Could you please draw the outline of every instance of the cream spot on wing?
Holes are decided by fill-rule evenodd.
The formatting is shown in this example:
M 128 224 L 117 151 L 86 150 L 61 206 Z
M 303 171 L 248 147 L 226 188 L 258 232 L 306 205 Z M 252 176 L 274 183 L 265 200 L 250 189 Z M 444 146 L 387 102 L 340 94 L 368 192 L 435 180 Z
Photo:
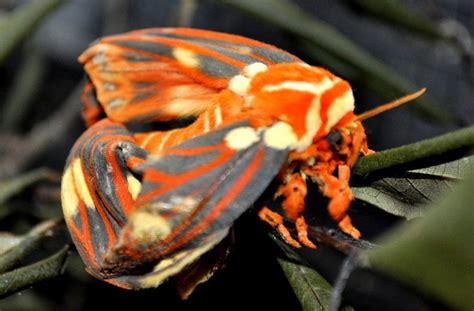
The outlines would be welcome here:
M 250 47 L 246 46 L 240 46 L 239 48 L 238 46 L 238 51 L 241 53 L 248 54 L 252 53 L 252 49 Z
M 308 92 L 319 96 L 325 91 L 329 89 L 334 85 L 333 81 L 326 77 L 319 83 L 313 83 L 301 81 L 286 81 L 279 84 L 272 85 L 268 85 L 263 88 L 263 91 L 272 92 L 282 90 L 294 90 L 304 92 Z
M 250 79 L 242 75 L 236 75 L 229 81 L 229 85 L 228 88 L 232 91 L 239 95 L 243 96 L 243 95 L 247 94 L 250 84 Z
M 198 58 L 196 54 L 193 52 L 189 50 L 182 48 L 178 47 L 173 49 L 172 54 L 175 59 L 181 64 L 187 67 L 196 68 L 198 67 L 200 63 Z
M 207 133 L 210 129 L 209 118 L 209 114 L 207 110 L 206 110 L 203 115 L 204 121 L 204 133 Z
M 268 66 L 260 62 L 256 62 L 246 66 L 246 67 L 243 68 L 242 73 L 245 76 L 250 78 L 255 76 L 258 73 L 266 71 L 268 68 Z
M 172 230 L 169 223 L 167 222 L 165 218 L 157 214 L 148 212 L 147 210 L 148 206 L 143 206 L 130 215 L 129 224 L 132 228 L 132 233 L 134 238 L 142 243 L 152 242 L 155 243 L 159 240 L 163 240 L 169 235 Z
M 205 111 L 205 109 L 209 104 L 209 99 L 195 99 L 179 98 L 169 102 L 163 109 L 163 114 L 168 114 L 176 116 L 176 118 L 182 118 L 190 116 L 196 116 Z
M 61 187 L 61 199 L 63 212 L 66 220 L 72 219 L 72 218 L 78 211 L 78 205 L 79 201 L 76 194 L 74 181 L 73 174 L 71 166 L 69 166 L 65 171 L 62 178 Z
M 107 48 L 105 45 L 102 45 L 98 47 L 98 52 L 93 56 L 91 60 L 92 64 L 97 65 L 103 64 L 105 62 L 106 58 L 106 54 Z
M 87 208 L 95 209 L 95 207 L 91 194 L 90 194 L 82 168 L 80 159 L 77 158 L 72 161 L 71 167 L 72 166 L 73 179 L 75 184 L 75 188 L 79 199 L 83 201 Z
M 161 151 L 164 147 L 165 144 L 168 140 L 171 135 L 174 131 L 175 130 L 170 130 L 172 131 L 168 131 L 166 135 L 162 138 L 161 142 L 157 150 L 157 151 Z
M 111 100 L 110 100 L 107 105 L 108 108 L 112 108 L 112 109 L 121 107 L 125 102 L 124 99 L 120 98 L 115 98 Z
M 115 91 L 117 88 L 118 87 L 114 84 L 110 82 L 105 82 L 103 85 L 103 90 L 106 91 Z
M 131 174 L 127 174 L 127 181 L 129 193 L 130 193 L 132 198 L 135 200 L 137 197 L 141 189 L 141 184 L 139 180 L 132 175 Z
M 214 111 L 215 123 L 215 128 L 219 126 L 222 122 L 222 116 L 221 109 L 219 104 L 217 104 Z
M 266 130 L 264 134 L 264 141 L 266 145 L 272 148 L 281 150 L 282 149 L 291 148 L 295 146 L 298 142 L 297 137 L 290 125 L 284 122 L 278 122 Z
M 354 99 L 352 91 L 350 89 L 334 100 L 328 110 L 328 118 L 327 122 L 325 126 L 325 132 L 327 133 L 331 130 L 334 125 L 338 123 L 341 118 L 347 113 L 354 110 Z
M 141 142 L 140 147 L 145 148 L 146 148 L 149 142 L 156 136 L 160 134 L 161 134 L 161 133 L 157 131 L 158 132 L 154 132 L 150 134 L 148 134 L 148 136 Z
M 259 141 L 259 137 L 257 133 L 253 128 L 249 127 L 240 127 L 232 130 L 226 135 L 224 139 L 227 147 L 232 149 L 239 150 L 247 148 L 258 141 Z
M 197 205 L 197 201 L 192 197 L 188 196 L 187 197 L 177 196 L 172 196 L 170 199 L 169 206 L 171 206 L 167 208 L 172 208 L 177 210 L 181 213 L 186 215 L 190 213 L 193 208 Z M 158 208 L 163 209 L 166 207 L 158 205 Z

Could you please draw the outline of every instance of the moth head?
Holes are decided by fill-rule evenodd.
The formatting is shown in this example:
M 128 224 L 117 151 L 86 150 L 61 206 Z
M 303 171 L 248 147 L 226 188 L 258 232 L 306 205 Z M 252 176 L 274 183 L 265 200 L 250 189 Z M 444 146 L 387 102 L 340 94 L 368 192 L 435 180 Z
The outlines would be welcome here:
M 284 122 L 289 125 L 288 135 L 294 135 L 294 141 L 290 149 L 302 150 L 309 146 L 314 140 L 325 136 L 337 124 L 348 115 L 353 116 L 352 112 L 354 108 L 354 98 L 349 83 L 337 77 L 323 68 L 310 66 L 302 63 L 288 63 L 286 64 L 278 64 L 266 67 L 263 63 L 257 72 L 248 78 L 247 85 L 240 90 L 235 87 L 238 83 L 230 84 L 229 89 L 241 91 L 240 95 L 244 97 L 248 107 L 256 111 L 258 115 L 265 116 Z M 258 68 L 253 63 L 253 69 Z

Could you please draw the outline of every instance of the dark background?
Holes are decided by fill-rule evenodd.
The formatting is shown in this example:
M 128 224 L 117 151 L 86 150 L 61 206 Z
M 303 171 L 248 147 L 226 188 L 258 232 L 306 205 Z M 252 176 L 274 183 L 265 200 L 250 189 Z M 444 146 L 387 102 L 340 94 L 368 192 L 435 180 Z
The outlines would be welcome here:
M 38 166 L 45 166 L 61 171 L 70 148 L 84 128 L 79 116 L 80 102 L 77 90 L 83 75 L 82 67 L 77 63 L 77 57 L 92 41 L 101 36 L 140 28 L 182 25 L 237 34 L 276 45 L 300 57 L 310 64 L 319 65 L 318 60 L 309 58 L 294 42 L 291 36 L 274 27 L 215 1 L 195 1 L 196 8 L 191 18 L 184 21 L 179 18 L 179 1 L 133 0 L 102 1 L 92 0 L 75 0 L 69 2 L 47 18 L 30 39 L 21 46 L 0 70 L 0 119 L 4 125 L 6 115 L 4 107 L 17 96 L 12 93 L 18 83 L 18 71 L 33 57 L 39 58 L 41 82 L 33 90 L 34 94 L 23 116 L 2 133 L 0 174 L 6 176 Z M 239 307 L 285 308 L 298 309 L 299 305 L 275 260 L 275 249 L 260 226 L 253 221 L 254 214 L 248 214 L 240 221 L 243 227 L 237 229 L 239 240 L 234 254 L 229 261 L 228 268 L 200 287 L 190 301 L 184 302 L 178 300 L 171 286 L 167 284 L 154 291 L 128 292 L 93 279 L 84 272 L 77 254 L 71 254 L 65 275 L 0 301 L 0 309 L 56 309 L 79 310 L 96 307 L 99 302 L 107 307 L 168 309 L 172 307 L 204 307 L 215 309 Z M 444 43 L 419 38 L 403 30 L 357 13 L 341 1 L 327 0 L 310 1 L 300 0 L 295 2 L 307 12 L 328 23 L 379 59 L 421 87 L 426 87 L 430 96 L 442 106 L 460 116 L 466 124 L 474 123 L 474 70 L 465 63 L 454 48 Z M 396 109 L 365 122 L 370 148 L 380 150 L 409 143 L 455 129 L 423 122 L 403 109 Z M 474 33 L 474 2 L 470 0 L 440 0 L 410 1 L 401 1 L 435 20 L 446 18 L 455 19 Z M 45 123 L 50 126 L 49 139 L 43 141 L 34 156 L 22 162 L 18 169 L 10 164 L 16 140 L 34 136 L 38 126 Z M 356 81 L 350 81 L 354 89 L 357 111 L 361 112 L 384 102 L 382 98 L 360 87 Z M 19 230 L 43 217 L 45 213 L 59 213 L 59 204 L 29 206 L 35 210 L 32 216 L 25 212 L 20 217 L 27 216 Z M 0 222 L 0 228 L 10 230 L 20 215 Z M 11 9 L 25 1 L 0 1 L 0 5 L 5 9 Z M 14 205 L 20 209 L 26 209 L 24 200 Z M 382 222 L 390 225 L 394 220 L 386 217 Z M 52 119 L 60 125 L 51 126 Z

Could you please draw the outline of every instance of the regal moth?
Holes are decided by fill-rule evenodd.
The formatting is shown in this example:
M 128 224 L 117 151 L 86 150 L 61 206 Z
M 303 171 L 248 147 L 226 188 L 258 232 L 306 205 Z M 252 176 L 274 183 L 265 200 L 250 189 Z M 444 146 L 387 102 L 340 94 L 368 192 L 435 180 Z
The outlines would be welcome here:
M 273 46 L 239 36 L 203 30 L 180 28 L 152 28 L 101 38 L 79 57 L 89 79 L 82 96 L 84 104 L 83 116 L 89 128 L 76 142 L 68 157 L 62 181 L 62 206 L 68 229 L 89 273 L 102 280 L 124 288 L 135 289 L 155 287 L 197 260 L 223 239 L 236 219 L 254 203 L 275 178 L 279 184 L 274 198 L 282 197 L 282 214 L 266 206 L 259 206 L 258 216 L 273 227 L 287 243 L 295 247 L 316 247 L 307 236 L 307 226 L 303 215 L 308 181 L 316 183 L 321 193 L 329 199 L 328 211 L 341 230 L 356 239 L 361 236 L 346 213 L 353 197 L 349 185 L 350 169 L 359 155 L 370 153 L 360 116 L 354 116 L 354 97 L 349 83 L 320 67 L 310 66 L 294 56 Z M 180 119 L 193 116 L 196 121 L 185 127 L 162 131 L 133 132 L 128 125 L 138 122 L 159 122 Z M 297 236 L 292 236 L 283 220 L 294 221 Z

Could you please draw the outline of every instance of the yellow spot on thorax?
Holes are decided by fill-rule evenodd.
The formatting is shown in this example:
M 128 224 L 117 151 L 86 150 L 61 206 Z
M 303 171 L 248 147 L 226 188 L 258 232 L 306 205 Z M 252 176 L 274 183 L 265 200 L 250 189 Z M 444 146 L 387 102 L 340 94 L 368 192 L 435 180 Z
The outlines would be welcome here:
M 340 96 L 335 99 L 329 108 L 327 113 L 328 119 L 325 128 L 325 133 L 329 133 L 333 126 L 338 123 L 343 116 L 347 113 L 354 110 L 354 99 L 352 91 L 350 89 L 344 93 Z
M 247 148 L 259 140 L 258 135 L 254 129 L 250 127 L 240 127 L 232 130 L 226 135 L 224 139 L 226 143 L 226 146 L 232 149 L 239 150 Z
M 288 123 L 282 122 L 278 122 L 271 127 L 265 131 L 264 137 L 264 141 L 266 145 L 272 148 L 281 150 L 283 149 L 295 147 L 298 141 L 297 137 L 292 128 Z

